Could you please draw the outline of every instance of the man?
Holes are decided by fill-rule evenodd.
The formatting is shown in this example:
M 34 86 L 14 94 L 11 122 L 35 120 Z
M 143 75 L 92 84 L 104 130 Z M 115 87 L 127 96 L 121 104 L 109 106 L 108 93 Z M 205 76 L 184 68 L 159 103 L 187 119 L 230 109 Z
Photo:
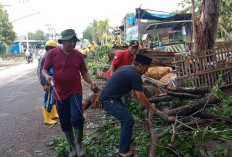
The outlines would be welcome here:
M 88 47 L 89 47 L 90 52 L 92 56 L 95 56 L 95 47 L 96 47 L 93 41 L 91 41 Z
M 43 56 L 46 52 L 45 47 L 44 49 L 44 45 L 41 45 L 41 48 L 38 53 L 38 61 L 42 55 Z
M 45 47 L 46 53 L 42 56 L 40 58 L 38 65 L 38 75 L 40 82 L 43 87 L 43 89 L 45 92 L 44 100 L 44 104 L 45 105 L 41 106 L 44 118 L 44 123 L 47 124 L 54 124 L 58 122 L 52 119 L 54 118 L 58 118 L 56 107 L 54 99 L 53 91 L 53 87 L 47 83 L 45 79 L 43 78 L 41 72 L 42 74 L 42 69 L 45 61 L 46 55 L 47 52 L 52 49 L 57 47 L 57 45 L 56 41 L 52 40 L 48 40 L 45 45 Z M 49 75 L 53 77 L 53 70 L 52 67 L 49 71 Z
M 105 75 L 106 79 L 109 79 L 112 74 L 120 67 L 126 65 L 131 65 L 135 58 L 135 54 L 137 53 L 139 46 L 138 41 L 134 40 L 132 40 L 129 45 L 128 49 L 126 50 L 122 50 L 118 52 L 117 53 L 114 58 L 111 64 L 111 66 L 108 70 Z
M 127 65 L 119 68 L 111 77 L 107 82 L 102 91 L 99 98 L 101 106 L 106 110 L 106 112 L 118 119 L 121 123 L 121 133 L 119 151 L 119 156 L 126 156 L 133 157 L 134 155 L 132 151 L 130 151 L 130 147 L 134 122 L 133 117 L 121 99 L 125 94 L 134 89 L 137 99 L 142 103 L 150 110 L 152 114 L 155 114 L 156 110 L 154 106 L 151 105 L 146 97 L 143 92 L 142 81 L 141 75 L 147 72 L 148 68 L 152 61 L 152 59 L 146 56 L 137 53 L 135 60 L 132 65 Z
M 118 52 L 117 53 L 114 58 L 111 64 L 111 66 L 108 70 L 105 75 L 106 79 L 109 79 L 112 74 L 120 67 L 126 65 L 131 65 L 135 58 L 135 54 L 137 53 L 139 48 L 139 44 L 138 41 L 134 40 L 131 40 L 129 46 L 127 50 L 123 50 Z M 126 105 L 130 105 L 131 101 L 131 92 L 127 92 L 129 93 L 125 94 L 124 99 Z
M 84 48 L 81 48 L 80 52 L 81 50 L 81 52 L 84 56 L 84 58 L 88 58 L 87 57 L 89 54 L 89 49 L 86 47 L 82 47 Z
M 75 49 L 76 42 L 80 41 L 76 36 L 76 32 L 72 29 L 68 29 L 61 32 L 62 38 L 57 41 L 61 44 L 63 44 L 62 47 L 58 47 L 49 51 L 46 56 L 46 58 L 42 73 L 48 83 L 54 83 L 54 98 L 56 101 L 57 108 L 62 130 L 65 134 L 68 143 L 70 148 L 69 156 L 76 156 L 81 157 L 85 156 L 84 148 L 82 146 L 84 120 L 82 106 L 82 93 L 81 74 L 85 81 L 91 85 L 91 89 L 95 90 L 97 88 L 97 84 L 92 80 L 90 75 L 87 70 L 84 59 L 83 55 L 79 51 Z M 52 66 L 53 69 L 54 77 L 49 76 L 48 72 Z

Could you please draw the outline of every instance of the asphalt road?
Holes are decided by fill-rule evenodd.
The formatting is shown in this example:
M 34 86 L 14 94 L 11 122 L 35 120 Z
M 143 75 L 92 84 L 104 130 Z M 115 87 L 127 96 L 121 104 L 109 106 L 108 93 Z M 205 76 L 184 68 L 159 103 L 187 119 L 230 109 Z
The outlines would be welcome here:
M 23 157 L 30 156 L 34 157 L 38 156 L 51 157 L 55 155 L 55 152 L 51 150 L 45 144 L 55 138 L 59 137 L 63 137 L 59 124 L 52 127 L 43 123 L 43 118 L 42 113 L 41 106 L 43 102 L 43 97 L 44 93 L 40 84 L 39 83 L 36 72 L 37 66 L 37 62 L 35 59 L 34 63 L 28 64 L 23 64 L 19 65 L 0 71 L 0 157 Z

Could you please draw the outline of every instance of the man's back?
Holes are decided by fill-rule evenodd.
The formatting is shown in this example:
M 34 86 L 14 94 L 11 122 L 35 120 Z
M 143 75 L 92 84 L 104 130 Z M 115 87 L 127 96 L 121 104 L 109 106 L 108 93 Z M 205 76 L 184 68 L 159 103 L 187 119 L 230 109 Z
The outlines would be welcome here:
M 134 67 L 130 65 L 126 65 L 119 68 L 111 77 L 107 82 L 101 93 L 100 98 L 101 100 L 112 98 L 120 98 L 131 90 L 134 89 L 132 90 L 142 91 L 142 81 L 141 76 Z

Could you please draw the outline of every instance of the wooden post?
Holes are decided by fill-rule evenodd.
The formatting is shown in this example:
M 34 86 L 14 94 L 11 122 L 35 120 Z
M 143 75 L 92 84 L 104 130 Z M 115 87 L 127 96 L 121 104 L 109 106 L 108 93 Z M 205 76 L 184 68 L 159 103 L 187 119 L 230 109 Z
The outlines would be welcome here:
M 192 22 L 193 36 L 193 41 L 194 39 L 193 44 L 193 51 L 195 52 L 197 50 L 196 43 L 196 27 L 195 23 L 196 25 L 195 18 L 195 4 L 194 0 L 191 0 L 192 4 Z
M 127 22 L 127 17 L 125 17 L 124 24 L 124 43 L 126 43 L 126 36 L 127 38 L 126 34 Z

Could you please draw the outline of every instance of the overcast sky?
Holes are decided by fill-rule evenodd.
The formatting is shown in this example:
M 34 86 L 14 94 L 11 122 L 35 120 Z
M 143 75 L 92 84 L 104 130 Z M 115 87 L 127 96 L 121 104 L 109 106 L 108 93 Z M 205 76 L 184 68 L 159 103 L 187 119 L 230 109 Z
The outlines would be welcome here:
M 143 9 L 148 9 L 169 12 L 179 9 L 178 4 L 182 0 L 0 0 L 0 3 L 2 3 L 7 11 L 9 15 L 9 20 L 12 21 L 19 19 L 21 19 L 17 21 L 13 22 L 14 29 L 18 35 L 24 35 L 28 32 L 34 32 L 38 29 L 40 29 L 47 33 L 48 31 L 45 25 L 50 24 L 54 27 L 56 32 L 60 33 L 61 31 L 69 28 L 73 28 L 77 33 L 78 37 L 82 38 L 82 32 L 94 19 L 98 20 L 105 20 L 107 17 L 111 26 L 115 27 L 121 25 L 122 18 L 128 13 L 135 13 L 135 8 L 141 7 Z M 29 15 L 33 15 L 25 18 L 22 18 Z

